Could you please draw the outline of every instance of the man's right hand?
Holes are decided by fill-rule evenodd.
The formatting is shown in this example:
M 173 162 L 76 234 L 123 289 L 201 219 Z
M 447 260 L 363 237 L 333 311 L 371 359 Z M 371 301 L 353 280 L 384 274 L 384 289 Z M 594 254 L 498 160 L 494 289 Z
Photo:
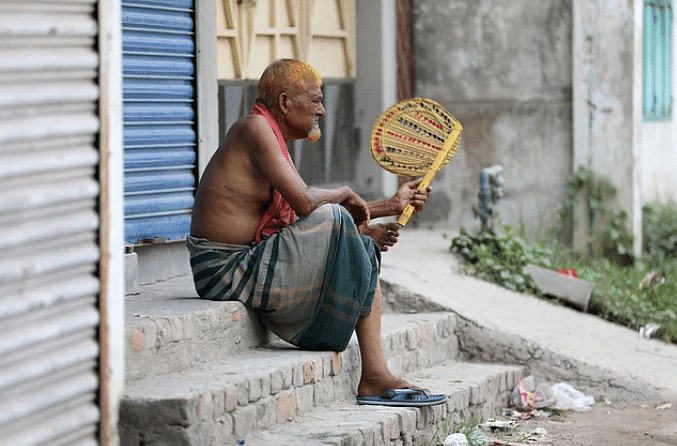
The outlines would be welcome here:
M 367 202 L 364 200 L 351 190 L 349 197 L 340 203 L 340 204 L 346 208 L 353 218 L 354 222 L 358 227 L 362 225 L 368 225 L 370 220 L 370 213 L 368 207 Z
M 400 225 L 395 222 L 373 224 L 368 226 L 361 226 L 360 231 L 361 233 L 370 237 L 376 241 L 382 252 L 387 252 L 390 247 L 397 243 L 400 232 Z

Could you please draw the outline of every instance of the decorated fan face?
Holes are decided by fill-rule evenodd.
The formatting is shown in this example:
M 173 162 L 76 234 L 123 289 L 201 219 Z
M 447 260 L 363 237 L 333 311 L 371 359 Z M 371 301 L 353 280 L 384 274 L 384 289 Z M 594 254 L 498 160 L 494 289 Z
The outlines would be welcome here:
M 371 151 L 374 158 L 380 166 L 392 173 L 407 177 L 424 176 L 441 150 L 448 150 L 440 167 L 448 163 L 458 150 L 462 128 L 461 124 L 439 104 L 433 100 L 422 98 L 415 98 L 402 101 L 394 105 L 384 112 L 374 124 L 371 135 Z
M 458 149 L 462 130 L 462 125 L 438 103 L 429 99 L 417 98 L 399 102 L 384 112 L 373 126 L 371 137 L 371 152 L 378 164 L 385 169 L 397 175 L 409 177 L 424 176 L 418 186 L 419 190 L 427 188 L 436 173 L 453 158 Z M 410 202 L 397 220 L 404 227 L 415 209 Z

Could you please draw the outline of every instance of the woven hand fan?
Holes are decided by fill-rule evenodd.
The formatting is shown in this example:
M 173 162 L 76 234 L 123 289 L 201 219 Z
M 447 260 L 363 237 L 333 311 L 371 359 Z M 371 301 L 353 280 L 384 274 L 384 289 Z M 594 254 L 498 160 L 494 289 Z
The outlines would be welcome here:
M 410 177 L 425 176 L 417 189 L 427 188 L 436 173 L 453 158 L 458 149 L 463 126 L 438 103 L 427 98 L 415 98 L 401 101 L 389 108 L 376 121 L 371 132 L 371 151 L 374 158 L 379 165 L 390 172 L 401 176 Z M 401 226 L 405 225 L 413 213 L 413 206 L 409 203 L 397 221 Z

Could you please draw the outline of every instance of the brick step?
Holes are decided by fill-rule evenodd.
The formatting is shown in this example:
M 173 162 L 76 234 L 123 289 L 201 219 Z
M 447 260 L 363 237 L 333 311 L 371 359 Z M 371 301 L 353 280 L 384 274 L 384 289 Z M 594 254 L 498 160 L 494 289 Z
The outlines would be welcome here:
M 242 438 L 247 446 L 295 446 L 299 445 L 310 446 L 400 446 L 429 445 L 441 443 L 454 426 L 476 417 L 480 420 L 496 416 L 508 403 L 511 392 L 524 370 L 518 366 L 447 361 L 441 364 L 407 375 L 408 379 L 424 382 L 432 389 L 446 393 L 448 397 L 446 403 L 434 407 L 411 408 L 376 406 L 361 406 L 347 402 L 316 409 L 310 414 L 300 417 L 293 422 L 278 425 L 268 429 L 247 434 Z
M 223 359 L 243 352 L 266 341 L 266 332 L 257 319 L 256 315 L 239 302 L 222 302 L 202 300 L 196 294 L 191 275 L 183 275 L 166 281 L 139 288 L 139 294 L 127 297 L 125 305 L 125 339 L 126 381 L 129 382 L 159 373 L 180 372 L 199 362 Z
M 120 414 L 120 429 L 123 446 L 186 445 L 234 444 L 237 437 L 287 421 L 309 413 L 315 408 L 342 402 L 353 405 L 360 369 L 358 348 L 354 337 L 347 349 L 342 353 L 301 351 L 281 342 L 262 348 L 247 349 L 228 358 L 218 360 L 212 359 L 194 363 L 187 369 L 164 373 L 158 368 L 126 383 Z M 382 326 L 384 351 L 392 371 L 399 375 L 407 375 L 456 358 L 458 354 L 458 341 L 455 334 L 456 318 L 453 313 L 438 312 L 419 314 L 384 314 Z M 432 388 L 429 382 L 420 382 L 427 387 Z
M 277 339 L 261 325 L 255 312 L 249 310 L 240 302 L 224 302 L 201 300 L 196 293 L 191 275 L 182 275 L 165 281 L 139 287 L 139 295 L 127 296 L 125 307 L 125 354 L 127 382 L 160 373 L 179 372 L 201 362 L 224 359 Z M 403 287 L 392 286 L 383 281 L 384 312 L 435 312 L 443 310 L 441 306 L 426 305 L 426 301 Z

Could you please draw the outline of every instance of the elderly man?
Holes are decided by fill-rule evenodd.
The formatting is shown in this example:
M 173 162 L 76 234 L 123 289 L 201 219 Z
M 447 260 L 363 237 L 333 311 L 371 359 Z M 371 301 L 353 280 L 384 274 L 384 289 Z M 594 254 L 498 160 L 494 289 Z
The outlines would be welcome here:
M 431 190 L 415 191 L 419 181 L 407 183 L 390 199 L 367 203 L 349 188 L 323 189 L 307 186 L 295 169 L 285 144 L 305 137 L 314 142 L 320 138 L 318 119 L 324 115 L 320 76 L 310 65 L 293 59 L 280 59 L 266 68 L 258 84 L 258 96 L 252 114 L 236 121 L 206 167 L 198 187 L 192 218 L 191 233 L 187 240 L 196 288 L 202 298 L 218 300 L 238 300 L 259 312 L 262 324 L 286 341 L 303 349 L 343 351 L 355 331 L 363 364 L 358 389 L 358 402 L 363 404 L 429 405 L 443 403 L 445 396 L 412 389 L 408 383 L 392 374 L 387 367 L 381 344 L 381 294 L 378 279 L 381 251 L 395 243 L 399 234 L 397 223 L 369 226 L 370 218 L 398 215 L 410 201 L 418 212 L 427 200 Z

